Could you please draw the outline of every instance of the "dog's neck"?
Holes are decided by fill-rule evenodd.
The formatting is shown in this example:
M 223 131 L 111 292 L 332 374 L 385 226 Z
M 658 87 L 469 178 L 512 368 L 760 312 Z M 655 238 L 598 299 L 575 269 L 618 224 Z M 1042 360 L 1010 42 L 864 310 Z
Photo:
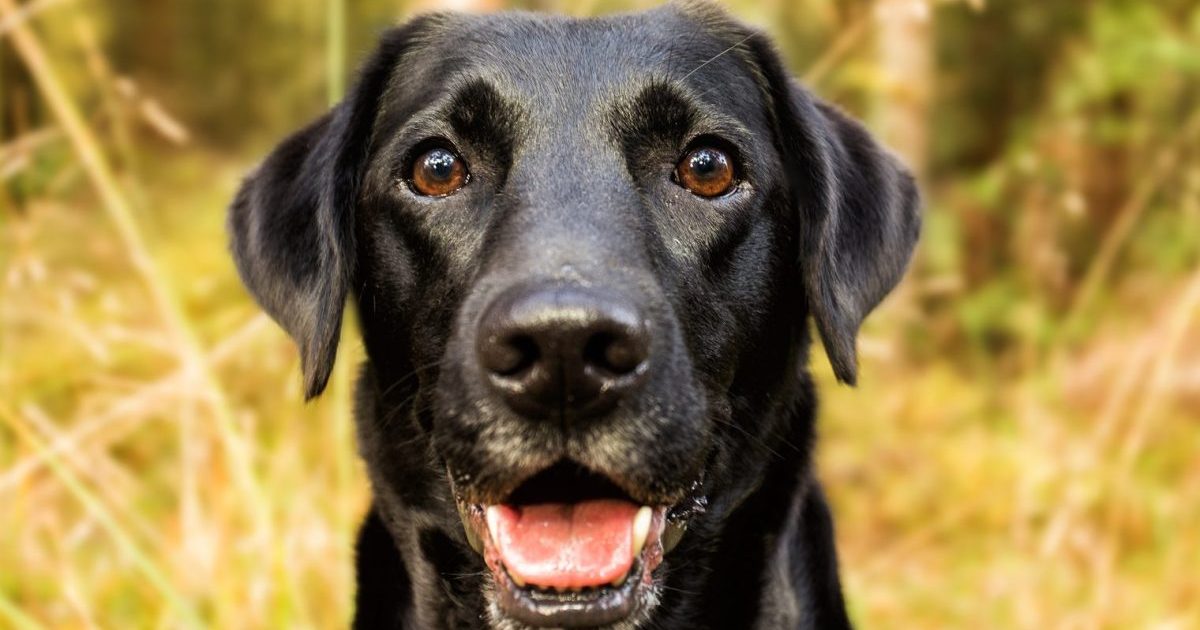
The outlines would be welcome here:
M 758 482 L 727 506 L 713 505 L 728 513 L 719 523 L 695 522 L 664 566 L 660 603 L 650 614 L 652 628 L 848 628 L 832 551 L 832 528 L 826 503 L 808 465 L 807 445 L 811 443 L 812 417 L 779 418 L 790 429 L 784 439 L 799 447 L 792 457 L 773 457 Z M 357 550 L 358 590 L 355 628 L 487 628 L 490 613 L 485 592 L 491 581 L 480 560 L 466 544 L 446 478 L 426 442 L 418 439 L 384 441 L 377 431 L 400 420 L 390 417 L 368 366 L 359 382 L 359 448 L 367 461 L 374 492 L 374 504 L 360 534 Z M 801 395 L 812 395 L 811 385 L 805 382 Z M 386 480 L 405 480 L 402 487 Z

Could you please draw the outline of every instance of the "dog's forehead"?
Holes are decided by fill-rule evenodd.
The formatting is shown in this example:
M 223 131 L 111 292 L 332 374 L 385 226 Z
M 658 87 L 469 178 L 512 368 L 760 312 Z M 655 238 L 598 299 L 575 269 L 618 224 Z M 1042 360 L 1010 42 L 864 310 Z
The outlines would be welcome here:
M 616 98 L 629 97 L 648 84 L 673 83 L 714 102 L 744 103 L 747 94 L 757 94 L 756 78 L 737 48 L 744 33 L 731 29 L 733 23 L 700 18 L 673 5 L 645 12 L 592 18 L 580 18 L 524 13 L 512 13 L 478 16 L 456 16 L 446 19 L 418 56 L 444 70 L 444 79 L 465 84 L 481 79 L 533 109 L 555 114 L 581 114 Z

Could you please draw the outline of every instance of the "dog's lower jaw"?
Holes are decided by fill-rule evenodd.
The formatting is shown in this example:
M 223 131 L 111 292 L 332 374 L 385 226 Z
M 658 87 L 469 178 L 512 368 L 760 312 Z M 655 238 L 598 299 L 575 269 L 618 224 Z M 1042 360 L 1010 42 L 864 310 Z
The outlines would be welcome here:
M 829 509 L 810 466 L 807 448 L 786 457 L 771 457 L 756 488 L 741 498 L 717 525 L 698 518 L 656 572 L 653 593 L 634 614 L 609 630 L 734 628 L 839 630 L 851 628 L 840 589 Z M 475 630 L 528 630 L 498 612 L 488 570 L 467 542 L 443 465 L 429 460 L 427 445 L 416 439 L 400 441 L 408 450 L 398 454 L 396 443 L 377 433 L 389 407 L 376 400 L 377 390 L 369 365 L 359 382 L 357 414 L 360 446 L 373 486 L 374 502 L 361 531 L 357 548 L 358 591 L 354 624 L 355 630 L 389 630 L 397 628 Z M 812 444 L 813 411 L 806 407 L 802 415 L 779 417 L 780 426 L 792 428 L 786 439 L 793 445 Z
M 844 608 L 833 551 L 830 515 L 819 487 L 807 471 L 796 466 L 773 466 L 762 486 L 729 516 L 714 547 L 707 541 L 686 539 L 662 567 L 654 584 L 633 615 L 607 630 L 636 630 L 640 628 L 786 628 L 839 629 L 851 627 Z M 376 504 L 363 527 L 358 546 L 358 607 L 354 624 L 355 629 L 428 628 L 530 630 L 500 613 L 489 576 L 481 569 L 474 572 L 457 567 L 439 567 L 420 542 L 423 528 L 429 537 L 429 523 L 415 519 L 386 526 Z M 466 543 L 446 533 L 442 542 L 457 546 L 463 560 L 478 561 Z M 406 541 L 403 556 L 396 541 Z M 763 523 L 773 525 L 764 532 Z
M 656 585 L 643 591 L 636 608 L 625 620 L 606 626 L 602 630 L 637 630 L 642 627 L 652 618 L 652 614 L 659 604 L 661 586 Z M 494 592 L 494 584 L 489 583 L 484 587 L 488 603 L 487 608 L 487 617 L 491 630 L 536 630 L 505 615 L 498 604 L 497 596 Z

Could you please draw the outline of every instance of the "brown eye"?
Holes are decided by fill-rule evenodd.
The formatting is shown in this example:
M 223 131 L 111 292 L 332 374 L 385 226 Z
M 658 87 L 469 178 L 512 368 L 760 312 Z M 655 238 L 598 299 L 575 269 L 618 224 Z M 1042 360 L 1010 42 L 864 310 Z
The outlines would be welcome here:
M 698 196 L 705 197 L 717 197 L 730 191 L 734 184 L 734 170 L 728 155 L 720 150 L 708 147 L 702 147 L 689 152 L 676 167 L 676 178 L 679 184 Z
M 469 174 L 463 160 L 449 149 L 437 147 L 428 150 L 418 156 L 413 162 L 410 180 L 412 188 L 421 195 L 437 197 L 448 195 L 460 189 L 469 179 Z

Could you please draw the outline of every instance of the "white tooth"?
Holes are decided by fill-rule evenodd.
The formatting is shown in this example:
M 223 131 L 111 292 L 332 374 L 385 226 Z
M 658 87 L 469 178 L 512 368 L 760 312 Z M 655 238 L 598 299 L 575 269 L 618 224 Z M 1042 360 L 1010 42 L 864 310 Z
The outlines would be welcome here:
M 493 544 L 498 546 L 497 536 L 498 536 L 499 509 L 499 505 L 491 505 L 486 508 L 485 515 L 489 536 Z
M 512 572 L 508 572 L 508 575 L 511 581 L 517 586 L 522 588 L 526 586 L 525 581 Z
M 627 576 L 623 575 L 623 576 L 616 578 L 609 584 L 614 587 L 618 587 L 622 586 L 627 577 Z
M 633 544 L 633 556 L 635 557 L 640 554 L 647 540 L 650 530 L 653 512 L 652 508 L 648 506 L 642 506 L 635 515 L 633 522 L 632 542 Z

